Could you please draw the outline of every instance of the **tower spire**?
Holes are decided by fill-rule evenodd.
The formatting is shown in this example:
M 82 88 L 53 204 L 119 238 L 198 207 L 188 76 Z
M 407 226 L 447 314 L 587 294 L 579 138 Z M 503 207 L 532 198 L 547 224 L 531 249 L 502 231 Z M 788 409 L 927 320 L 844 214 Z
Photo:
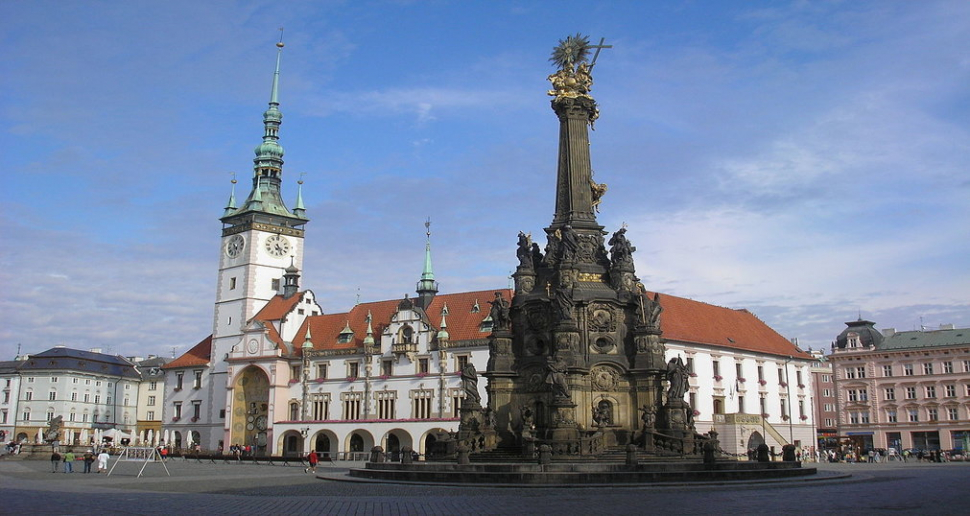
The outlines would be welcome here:
M 430 225 L 431 225 L 430 218 L 425 221 L 426 233 L 426 245 L 424 266 L 421 278 L 417 285 L 416 291 L 418 295 L 417 303 L 422 309 L 427 309 L 434 297 L 438 293 L 437 283 L 435 280 L 432 266 L 430 236 L 431 236 Z
M 283 117 L 279 107 L 279 84 L 283 46 L 281 29 L 280 41 L 276 43 L 277 53 L 268 107 L 263 114 L 264 133 L 260 144 L 255 147 L 254 152 L 252 184 L 252 190 L 244 203 L 238 209 L 228 210 L 222 219 L 225 223 L 238 224 L 237 217 L 249 213 L 263 213 L 273 215 L 277 221 L 279 216 L 288 220 L 286 225 L 295 227 L 301 226 L 306 222 L 305 211 L 300 209 L 301 197 L 296 210 L 290 211 L 282 200 L 281 189 L 284 150 L 279 143 L 279 130 Z

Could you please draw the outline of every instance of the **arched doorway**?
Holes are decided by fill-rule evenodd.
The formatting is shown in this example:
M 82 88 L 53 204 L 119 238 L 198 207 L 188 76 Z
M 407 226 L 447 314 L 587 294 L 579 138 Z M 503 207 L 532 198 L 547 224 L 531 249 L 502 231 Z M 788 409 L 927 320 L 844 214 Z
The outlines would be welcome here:
M 330 437 L 326 434 L 320 433 L 315 438 L 313 450 L 317 451 L 322 460 L 331 460 L 332 444 Z
M 249 445 L 253 447 L 256 454 L 262 455 L 266 453 L 267 429 L 269 422 L 269 380 L 267 374 L 257 366 L 249 366 L 237 375 L 234 385 L 232 399 L 230 434 L 230 443 L 242 446 Z
M 765 444 L 765 440 L 761 433 L 757 431 L 753 431 L 749 438 L 747 446 L 748 450 L 756 450 L 761 444 Z
M 174 445 L 176 449 L 181 449 L 182 447 L 182 435 L 180 431 L 175 431 L 174 434 Z
M 301 445 L 302 441 L 301 437 L 297 434 L 293 433 L 288 433 L 284 439 L 284 456 L 298 456 L 302 455 Z
M 349 452 L 364 452 L 364 440 L 362 436 L 356 433 L 351 436 L 349 443 Z
M 400 459 L 400 453 L 401 447 L 400 440 L 394 433 L 387 435 L 385 451 L 390 462 L 398 462 Z

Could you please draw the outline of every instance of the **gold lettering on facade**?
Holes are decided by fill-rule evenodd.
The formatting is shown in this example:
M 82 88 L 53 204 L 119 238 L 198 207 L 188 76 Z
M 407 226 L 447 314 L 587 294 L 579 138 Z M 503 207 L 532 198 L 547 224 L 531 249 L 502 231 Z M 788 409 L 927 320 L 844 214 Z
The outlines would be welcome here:
M 605 283 L 605 279 L 603 274 L 595 273 L 579 273 L 577 276 L 578 281 L 585 282 L 596 282 Z

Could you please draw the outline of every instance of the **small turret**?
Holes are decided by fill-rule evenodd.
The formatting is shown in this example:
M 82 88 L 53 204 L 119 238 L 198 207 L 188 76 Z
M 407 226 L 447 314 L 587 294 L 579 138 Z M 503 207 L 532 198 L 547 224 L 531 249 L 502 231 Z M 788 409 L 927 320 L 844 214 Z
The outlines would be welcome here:
M 291 264 L 285 269 L 283 293 L 284 298 L 289 298 L 296 294 L 299 290 L 299 276 L 300 278 L 299 270 L 295 267 L 293 258 L 291 256 Z

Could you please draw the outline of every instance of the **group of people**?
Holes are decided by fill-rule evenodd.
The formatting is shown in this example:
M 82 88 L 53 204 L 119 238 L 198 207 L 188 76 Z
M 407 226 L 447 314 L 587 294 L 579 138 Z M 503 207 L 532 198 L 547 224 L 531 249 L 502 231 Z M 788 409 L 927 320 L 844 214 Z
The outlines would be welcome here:
M 92 464 L 97 460 L 97 473 L 107 472 L 108 467 L 108 463 L 110 456 L 106 450 L 102 450 L 96 456 L 93 450 L 90 449 L 80 456 L 83 463 L 83 473 L 90 473 Z M 69 450 L 62 455 L 56 450 L 51 454 L 52 473 L 57 473 L 61 464 L 63 464 L 63 473 L 74 473 L 74 462 L 79 459 L 73 452 Z

